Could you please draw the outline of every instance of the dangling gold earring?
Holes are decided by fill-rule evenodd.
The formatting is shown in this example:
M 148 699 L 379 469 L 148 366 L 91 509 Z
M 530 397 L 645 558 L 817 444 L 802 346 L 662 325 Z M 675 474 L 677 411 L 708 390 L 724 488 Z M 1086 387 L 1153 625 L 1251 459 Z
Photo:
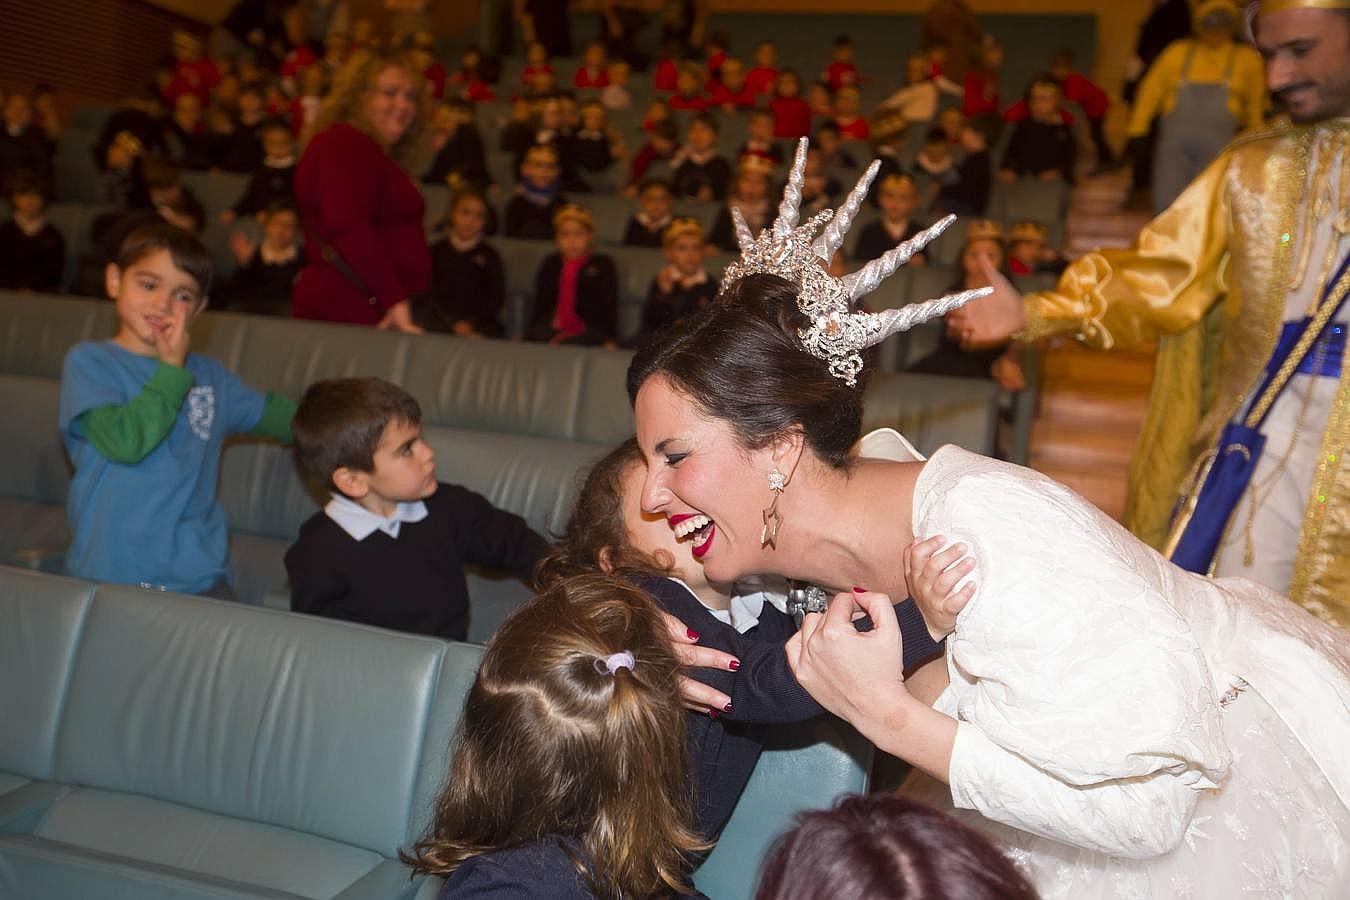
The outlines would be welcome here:
M 772 502 L 768 507 L 762 510 L 763 527 L 761 533 L 761 547 L 776 549 L 776 537 L 783 519 L 777 510 L 777 505 L 786 485 L 786 476 L 775 467 L 768 477 L 769 486 L 773 494 Z

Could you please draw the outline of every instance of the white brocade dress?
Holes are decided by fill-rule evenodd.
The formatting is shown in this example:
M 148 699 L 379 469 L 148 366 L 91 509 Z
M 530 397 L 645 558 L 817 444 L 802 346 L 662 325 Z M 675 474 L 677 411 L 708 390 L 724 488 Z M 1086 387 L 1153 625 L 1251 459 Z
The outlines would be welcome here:
M 914 490 L 914 534 L 966 542 L 977 560 L 977 593 L 959 617 L 946 646 L 950 685 L 934 706 L 959 720 L 950 769 L 950 788 L 916 774 L 904 791 L 950 810 L 1000 843 L 1047 900 L 1055 898 L 1350 898 L 1350 633 L 1314 618 L 1275 593 L 1244 579 L 1208 579 L 1181 571 L 1070 490 L 1037 473 L 947 445 L 928 460 Z

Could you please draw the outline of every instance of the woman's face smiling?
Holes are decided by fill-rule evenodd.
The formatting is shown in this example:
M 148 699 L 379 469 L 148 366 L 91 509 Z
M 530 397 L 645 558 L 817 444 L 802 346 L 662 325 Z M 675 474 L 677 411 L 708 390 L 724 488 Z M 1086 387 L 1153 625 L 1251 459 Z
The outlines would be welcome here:
M 762 509 L 772 501 L 766 477 L 774 467 L 770 450 L 745 450 L 725 423 L 705 415 L 688 395 L 675 388 L 664 374 L 651 376 L 638 392 L 635 405 L 638 441 L 647 463 L 640 505 L 645 512 L 664 515 L 676 537 L 690 542 L 693 555 L 702 563 L 706 578 L 713 583 L 730 583 L 745 575 L 774 573 L 772 552 L 761 549 Z

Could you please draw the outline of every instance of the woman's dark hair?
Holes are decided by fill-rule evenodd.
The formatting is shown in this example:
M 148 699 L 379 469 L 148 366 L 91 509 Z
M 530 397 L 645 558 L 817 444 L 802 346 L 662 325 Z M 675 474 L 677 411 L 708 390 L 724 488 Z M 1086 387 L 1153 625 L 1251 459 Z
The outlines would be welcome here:
M 659 610 L 649 596 L 621 579 L 592 574 L 559 581 L 510 616 L 491 639 L 465 703 L 448 778 L 436 802 L 432 833 L 401 858 L 419 873 L 450 874 L 469 858 L 550 837 L 557 838 L 593 894 L 602 900 L 622 900 L 688 893 L 686 877 L 691 857 L 709 846 L 693 831 L 684 716 L 678 685 L 680 668 Z M 633 655 L 633 666 L 609 670 L 596 664 L 624 651 Z
M 665 575 L 670 572 L 672 560 L 663 564 L 632 546 L 628 536 L 622 505 L 624 477 L 635 468 L 643 466 L 644 460 L 635 438 L 629 438 L 592 466 L 585 478 L 564 531 L 538 569 L 535 583 L 542 588 L 573 575 L 600 572 L 621 576 Z
M 852 448 L 861 433 L 866 368 L 853 388 L 829 373 L 826 363 L 804 351 L 796 334 L 810 323 L 797 305 L 797 289 L 788 280 L 769 274 L 751 274 L 737 281 L 716 301 L 661 334 L 634 356 L 628 371 L 628 394 L 634 403 L 641 386 L 654 375 L 664 375 L 707 414 L 728 424 L 746 449 L 760 449 L 797 427 L 802 430 L 807 446 L 823 461 L 834 468 L 846 468 Z
M 830 810 L 809 811 L 798 816 L 796 826 L 773 845 L 763 865 L 755 900 L 815 900 L 826 897 L 846 897 L 852 900 L 1038 900 L 1035 890 L 1014 865 L 981 834 L 932 808 L 892 793 L 846 797 Z

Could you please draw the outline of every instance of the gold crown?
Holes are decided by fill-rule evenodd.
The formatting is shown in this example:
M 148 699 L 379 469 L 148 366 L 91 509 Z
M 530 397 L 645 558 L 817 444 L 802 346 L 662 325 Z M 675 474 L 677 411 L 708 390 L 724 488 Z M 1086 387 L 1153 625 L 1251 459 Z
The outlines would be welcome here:
M 536 144 L 528 149 L 524 157 L 524 161 L 529 161 L 534 158 L 546 158 L 546 161 L 555 164 L 559 162 L 559 155 L 557 151 L 553 146 L 545 144 Z
M 1277 12 L 1289 9 L 1305 9 L 1303 8 L 1333 10 L 1350 9 L 1350 0 L 1261 0 L 1253 5 L 1256 9 L 1257 14 Z
M 554 229 L 561 227 L 564 222 L 573 221 L 577 222 L 590 231 L 594 232 L 594 222 L 590 213 L 581 205 L 568 203 L 562 206 L 555 214 L 553 218 Z
M 774 171 L 775 166 L 772 160 L 764 156 L 752 153 L 745 153 L 740 156 L 738 162 L 740 172 L 752 172 L 771 177 Z
M 1008 232 L 1008 239 L 1010 243 L 1022 241 L 1028 241 L 1045 242 L 1048 237 L 1048 229 L 1040 223 L 1032 221 L 1021 221 L 1014 224 Z
M 970 222 L 967 229 L 966 240 L 969 241 L 985 239 L 1002 242 L 1004 238 L 1003 228 L 998 222 L 988 219 L 977 219 Z
M 884 190 L 889 187 L 906 185 L 914 187 L 918 184 L 912 176 L 907 173 L 901 172 L 893 172 L 883 177 L 879 183 L 879 190 Z
M 680 238 L 691 236 L 702 241 L 703 231 L 699 221 L 691 217 L 678 217 L 673 219 L 663 232 L 663 246 L 668 246 Z

